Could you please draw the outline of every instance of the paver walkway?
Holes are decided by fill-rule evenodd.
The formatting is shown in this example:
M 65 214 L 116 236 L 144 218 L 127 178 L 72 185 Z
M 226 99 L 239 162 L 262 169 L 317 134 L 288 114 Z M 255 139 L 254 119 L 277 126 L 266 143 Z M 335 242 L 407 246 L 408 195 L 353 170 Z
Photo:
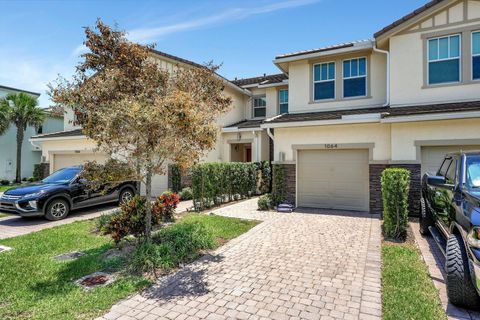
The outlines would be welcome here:
M 446 276 L 444 267 L 445 265 L 445 259 L 443 255 L 432 237 L 423 237 L 419 232 L 419 226 L 417 222 L 410 222 L 411 226 L 417 243 L 420 249 L 423 258 L 428 268 L 429 273 L 433 281 L 435 286 L 439 292 L 440 299 L 443 307 L 449 319 L 474 320 L 480 319 L 480 312 L 473 311 L 457 307 L 448 302 L 448 299 L 446 291 Z
M 0 218 L 0 239 L 10 238 L 38 231 L 45 229 L 78 221 L 92 219 L 102 215 L 110 213 L 119 208 L 117 206 L 109 205 L 105 205 L 88 209 L 81 209 L 71 212 L 69 216 L 65 219 L 57 221 L 48 221 L 42 217 L 22 218 L 18 216 L 11 216 Z M 183 212 L 192 206 L 192 201 L 183 201 L 178 206 L 176 212 Z
M 266 220 L 264 222 L 210 254 L 170 275 L 160 279 L 154 286 L 115 305 L 102 319 L 276 319 L 381 319 L 381 285 L 380 224 L 377 216 L 344 212 L 307 210 L 290 214 L 262 213 L 256 211 L 256 198 L 214 211 L 215 214 Z

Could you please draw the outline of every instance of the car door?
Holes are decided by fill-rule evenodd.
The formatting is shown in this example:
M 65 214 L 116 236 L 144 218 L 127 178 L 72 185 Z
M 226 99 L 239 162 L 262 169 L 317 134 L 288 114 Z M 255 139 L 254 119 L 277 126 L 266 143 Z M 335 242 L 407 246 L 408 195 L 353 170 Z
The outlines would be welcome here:
M 441 225 L 444 230 L 448 230 L 452 221 L 455 219 L 456 213 L 456 209 L 454 203 L 454 194 L 457 166 L 457 159 L 450 156 L 446 157 L 437 175 L 445 178 L 445 184 L 435 186 L 433 195 L 434 209 L 436 211 L 437 221 Z

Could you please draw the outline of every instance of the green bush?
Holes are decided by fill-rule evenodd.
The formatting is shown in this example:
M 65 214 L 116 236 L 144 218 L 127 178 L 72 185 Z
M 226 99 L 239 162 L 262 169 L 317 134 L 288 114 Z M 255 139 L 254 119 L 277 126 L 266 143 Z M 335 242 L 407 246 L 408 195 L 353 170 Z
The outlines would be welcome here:
M 163 229 L 154 235 L 151 243 L 145 243 L 138 246 L 134 252 L 129 263 L 130 269 L 139 272 L 155 273 L 157 269 L 168 269 L 176 267 L 183 263 L 192 261 L 199 256 L 200 250 L 211 249 L 215 247 L 215 240 L 213 234 L 202 224 L 197 222 L 195 223 L 179 223 Z
M 115 243 L 119 243 L 124 238 L 130 235 L 132 235 L 138 238 L 144 236 L 145 228 L 145 220 L 146 212 L 145 208 L 146 202 L 146 198 L 137 195 L 129 201 L 122 204 L 120 211 L 118 214 L 113 215 L 106 225 L 102 228 L 102 232 L 111 236 Z M 158 226 L 165 222 L 173 221 L 175 209 L 179 201 L 179 197 L 174 193 L 163 193 L 152 205 L 152 226 Z
M 1 179 L 3 180 L 0 180 L 0 184 L 3 186 L 5 186 L 10 185 L 10 181 L 5 179 Z
M 106 233 L 106 227 L 115 215 L 116 215 L 120 214 L 120 210 L 117 211 L 111 214 L 103 214 L 96 219 L 95 222 L 97 232 Z
M 44 178 L 43 175 L 42 166 L 39 164 L 35 164 L 34 166 L 33 175 L 34 181 L 39 181 L 43 179 Z
M 261 196 L 258 201 L 258 210 L 263 211 L 268 211 L 272 206 L 272 200 L 271 195 L 267 194 L 262 196 Z
M 382 171 L 381 181 L 384 215 L 384 228 L 385 236 L 396 239 L 403 239 L 406 237 L 406 233 L 408 222 L 408 202 L 410 179 L 410 171 L 399 168 L 389 168 Z
M 187 200 L 192 200 L 193 198 L 193 192 L 191 188 L 189 187 L 185 187 L 179 194 L 180 198 L 182 201 Z
M 260 193 L 261 194 L 265 194 L 270 192 L 271 190 L 271 166 L 269 162 L 267 161 L 261 161 L 263 162 L 259 162 L 255 163 L 257 168 L 257 175 L 259 175 L 259 178 L 257 178 L 257 186 Z
M 173 165 L 171 166 L 172 182 L 172 191 L 176 193 L 180 192 L 182 187 L 181 184 L 181 170 L 179 166 L 177 165 Z
M 37 181 L 37 179 L 36 181 L 34 177 L 30 177 L 26 180 L 29 182 L 33 182 Z
M 284 171 L 283 167 L 277 164 L 273 166 L 274 178 L 272 194 L 272 199 L 273 205 L 277 205 L 282 202 L 285 201 L 285 190 Z

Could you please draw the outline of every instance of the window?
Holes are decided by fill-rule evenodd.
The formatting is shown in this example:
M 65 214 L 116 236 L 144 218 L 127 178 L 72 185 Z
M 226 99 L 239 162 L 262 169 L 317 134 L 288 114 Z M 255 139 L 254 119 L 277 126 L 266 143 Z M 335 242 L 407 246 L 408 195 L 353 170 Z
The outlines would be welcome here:
M 314 81 L 314 100 L 317 101 L 317 100 L 334 99 L 335 97 L 335 65 L 334 61 L 329 63 L 325 63 L 319 64 L 314 65 L 313 69 L 314 75 L 313 79 Z
M 430 39 L 428 41 L 428 84 L 437 84 L 459 82 L 460 80 L 460 35 L 452 35 L 452 36 Z
M 253 117 L 256 118 L 261 117 L 265 117 L 266 115 L 266 97 L 264 96 L 260 97 L 255 97 L 253 100 Z
M 480 32 L 476 32 L 472 33 L 472 79 L 475 80 L 480 80 Z
M 279 113 L 281 114 L 288 113 L 288 90 L 284 89 L 285 90 L 279 90 Z
M 367 88 L 367 75 L 366 58 L 356 58 L 358 59 L 345 60 L 343 63 L 343 94 L 344 98 L 357 97 L 362 96 L 366 96 Z

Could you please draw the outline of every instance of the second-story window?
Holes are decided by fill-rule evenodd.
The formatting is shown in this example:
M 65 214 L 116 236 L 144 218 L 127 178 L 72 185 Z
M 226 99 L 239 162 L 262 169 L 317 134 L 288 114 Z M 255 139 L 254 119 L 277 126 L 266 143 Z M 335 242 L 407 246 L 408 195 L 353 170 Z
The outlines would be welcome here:
M 472 79 L 475 80 L 480 80 L 480 32 L 476 32 L 472 33 Z
M 335 98 L 335 65 L 334 61 L 329 63 L 323 63 L 314 65 L 314 71 L 313 69 L 314 77 L 313 76 L 314 83 L 314 101 L 320 100 L 333 99 Z
M 279 90 L 279 113 L 282 114 L 288 113 L 288 90 L 284 89 L 283 90 Z
M 260 97 L 255 97 L 253 100 L 253 116 L 254 118 L 265 117 L 266 115 L 266 97 L 264 96 L 258 96 Z
M 359 97 L 366 96 L 367 90 L 367 73 L 366 58 L 357 58 L 343 61 L 343 94 L 344 98 Z
M 451 36 L 429 39 L 428 42 L 428 84 L 437 84 L 459 82 L 460 80 L 460 35 L 451 35 Z

